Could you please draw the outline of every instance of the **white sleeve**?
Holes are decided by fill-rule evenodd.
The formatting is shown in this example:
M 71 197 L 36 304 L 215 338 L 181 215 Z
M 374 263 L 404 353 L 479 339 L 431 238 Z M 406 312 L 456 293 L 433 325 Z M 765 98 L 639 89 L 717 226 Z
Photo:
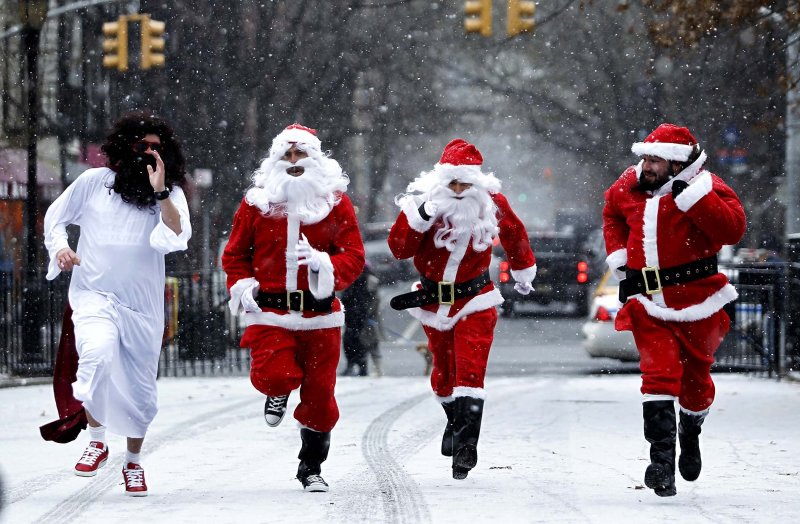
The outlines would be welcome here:
M 89 186 L 87 182 L 88 178 L 85 173 L 75 180 L 49 207 L 45 215 L 44 224 L 44 242 L 50 257 L 46 278 L 53 281 L 61 272 L 56 261 L 56 255 L 61 249 L 69 248 L 66 226 L 72 224 L 79 224 L 82 210 L 86 201 Z
M 192 232 L 187 201 L 185 195 L 180 187 L 176 186 L 171 191 L 169 198 L 178 210 L 180 220 L 181 232 L 178 236 L 163 222 L 163 217 L 159 216 L 159 222 L 150 234 L 150 245 L 158 252 L 165 254 L 176 251 L 182 251 L 187 249 L 188 245 L 188 240 L 191 238 Z

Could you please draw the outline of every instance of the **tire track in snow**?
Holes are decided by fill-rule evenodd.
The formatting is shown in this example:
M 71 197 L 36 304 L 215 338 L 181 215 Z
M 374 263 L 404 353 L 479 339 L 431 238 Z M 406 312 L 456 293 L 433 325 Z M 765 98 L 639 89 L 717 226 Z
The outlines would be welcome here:
M 378 416 L 367 428 L 362 439 L 362 451 L 369 467 L 375 476 L 381 496 L 385 522 L 398 523 L 423 523 L 430 522 L 431 518 L 423 495 L 416 482 L 395 459 L 388 441 L 391 428 L 401 416 L 424 400 L 429 399 L 431 395 L 428 391 L 409 398 Z M 428 440 L 416 438 L 405 440 L 417 444 L 411 448 L 418 448 Z M 365 497 L 373 497 L 368 491 L 362 491 Z M 366 504 L 356 505 L 363 509 L 369 508 Z M 408 449 L 403 455 L 411 454 Z

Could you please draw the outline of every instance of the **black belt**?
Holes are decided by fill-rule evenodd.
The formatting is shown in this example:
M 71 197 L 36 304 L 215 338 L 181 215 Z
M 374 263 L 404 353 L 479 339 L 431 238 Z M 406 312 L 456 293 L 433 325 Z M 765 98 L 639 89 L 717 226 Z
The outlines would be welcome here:
M 491 281 L 488 271 L 467 282 L 456 283 L 447 281 L 438 282 L 422 277 L 420 281 L 422 289 L 393 297 L 390 302 L 391 307 L 396 310 L 401 310 L 433 304 L 453 304 L 455 300 L 476 295 Z
M 663 288 L 693 281 L 712 276 L 718 273 L 717 256 L 712 256 L 681 265 L 668 268 L 645 267 L 640 270 L 626 269 L 626 278 L 619 283 L 619 300 L 624 303 L 628 297 L 642 293 L 651 295 L 661 293 Z
M 264 307 L 282 310 L 321 312 L 331 312 L 334 299 L 334 295 L 321 299 L 316 299 L 310 292 L 301 290 L 295 291 L 288 291 L 280 293 L 268 293 L 263 291 L 259 291 L 256 297 L 256 302 L 260 307 Z

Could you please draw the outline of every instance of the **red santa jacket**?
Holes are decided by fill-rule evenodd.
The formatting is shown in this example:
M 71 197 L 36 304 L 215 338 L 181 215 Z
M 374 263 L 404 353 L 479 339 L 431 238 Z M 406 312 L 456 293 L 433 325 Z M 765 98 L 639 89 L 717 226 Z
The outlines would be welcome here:
M 714 255 L 726 244 L 735 244 L 741 240 L 746 226 L 745 213 L 738 197 L 720 178 L 701 167 L 707 156 L 703 152 L 700 158 L 655 192 L 644 191 L 637 188 L 642 163 L 629 167 L 605 193 L 605 206 L 603 211 L 604 231 L 609 266 L 612 270 L 624 265 L 631 269 L 638 270 L 646 266 L 665 268 L 676 266 Z M 724 274 L 718 273 L 709 277 L 663 289 L 663 293 L 651 295 L 636 295 L 630 298 L 640 301 L 651 316 L 670 321 L 691 321 L 709 317 L 729 302 L 736 299 L 737 293 Z M 683 180 L 690 185 L 675 198 L 672 195 L 672 186 L 675 180 Z
M 300 290 L 311 293 L 317 298 L 323 298 L 348 287 L 360 274 L 364 265 L 364 250 L 353 206 L 347 195 L 341 194 L 341 200 L 323 220 L 313 224 L 300 223 L 296 216 L 264 216 L 258 208 L 249 204 L 243 199 L 235 215 L 230 237 L 222 256 L 222 264 L 227 276 L 227 285 L 237 308 L 242 292 L 253 292 L 250 288 L 257 283 L 261 291 L 272 293 Z M 296 330 L 318 329 L 341 326 L 344 320 L 341 303 L 335 298 L 331 313 L 291 312 L 268 308 L 245 312 L 246 325 L 260 324 L 273 325 Z M 313 248 L 323 253 L 323 260 L 319 273 L 312 273 L 303 265 L 298 264 L 295 249 L 301 235 L 305 235 Z
M 470 239 L 465 250 L 456 248 L 451 252 L 444 248 L 435 247 L 434 233 L 444 225 L 440 218 L 435 221 L 425 220 L 419 214 L 418 207 L 422 202 L 417 199 L 409 199 L 404 206 L 390 232 L 388 243 L 393 255 L 399 259 L 413 258 L 416 269 L 426 278 L 436 282 L 445 280 L 457 283 L 468 281 L 477 277 L 488 270 L 491 259 L 491 247 L 479 252 L 475 250 Z M 512 274 L 517 281 L 532 282 L 536 273 L 536 262 L 525 227 L 511 208 L 506 198 L 500 192 L 491 196 L 497 207 L 499 239 L 507 253 Z M 424 324 L 440 330 L 449 330 L 459 319 L 468 314 L 493 307 L 503 302 L 503 297 L 490 281 L 477 296 L 458 299 L 452 306 L 436 304 L 408 309 L 409 313 Z

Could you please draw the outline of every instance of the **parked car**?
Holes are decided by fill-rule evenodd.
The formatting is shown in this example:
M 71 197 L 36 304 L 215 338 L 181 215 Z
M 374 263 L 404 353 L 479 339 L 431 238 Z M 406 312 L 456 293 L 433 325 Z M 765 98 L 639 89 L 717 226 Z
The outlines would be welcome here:
M 610 358 L 634 362 L 639 360 L 639 354 L 636 348 L 633 336 L 630 331 L 615 331 L 614 322 L 617 314 L 622 305 L 619 301 L 618 295 L 619 289 L 619 281 L 609 269 L 600 280 L 591 300 L 588 317 L 582 327 L 582 331 L 585 337 L 583 345 L 587 352 L 593 357 Z
M 416 270 L 413 265 L 412 259 L 398 260 L 394 257 L 389 248 L 386 238 L 381 238 L 373 240 L 364 241 L 365 257 L 369 263 L 372 271 L 378 278 L 382 285 L 390 285 L 398 282 L 411 281 L 419 278 Z
M 574 305 L 573 311 L 576 316 L 583 316 L 588 312 L 590 288 L 593 279 L 591 271 L 590 260 L 583 240 L 572 232 L 534 232 L 529 232 L 529 238 L 536 257 L 537 265 L 537 273 L 533 285 L 534 290 L 527 295 L 521 295 L 513 289 L 515 282 L 511 274 L 505 252 L 500 244 L 494 246 L 493 254 L 495 258 L 496 269 L 490 268 L 492 275 L 504 299 L 501 309 L 504 316 L 512 316 L 519 305 L 523 303 L 533 303 L 545 306 L 553 303 Z

